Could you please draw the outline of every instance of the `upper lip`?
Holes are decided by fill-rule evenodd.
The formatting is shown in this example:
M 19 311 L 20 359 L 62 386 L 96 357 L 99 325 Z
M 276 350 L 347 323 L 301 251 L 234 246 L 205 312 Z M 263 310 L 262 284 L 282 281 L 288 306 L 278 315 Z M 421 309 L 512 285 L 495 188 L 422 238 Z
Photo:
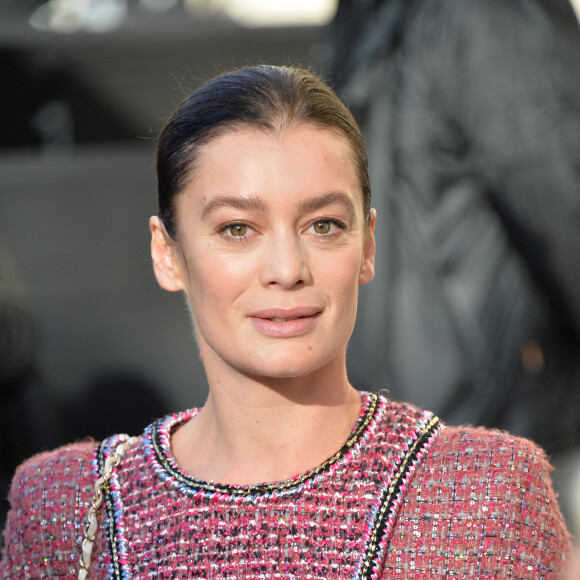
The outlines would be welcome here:
M 318 314 L 323 310 L 319 307 L 309 306 L 302 306 L 304 307 L 286 308 L 269 308 L 253 312 L 248 316 L 252 317 L 266 319 L 279 319 L 284 320 L 312 316 Z

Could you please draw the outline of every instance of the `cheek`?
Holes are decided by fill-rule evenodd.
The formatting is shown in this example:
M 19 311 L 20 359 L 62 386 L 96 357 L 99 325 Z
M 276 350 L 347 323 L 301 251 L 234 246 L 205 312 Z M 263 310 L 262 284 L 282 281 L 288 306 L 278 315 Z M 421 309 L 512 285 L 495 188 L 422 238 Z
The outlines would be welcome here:
M 349 254 L 340 256 L 340 259 L 332 260 L 321 260 L 319 267 L 319 278 L 327 289 L 328 294 L 337 298 L 349 299 L 350 298 L 356 299 L 358 295 L 358 281 L 361 264 L 361 256 L 360 252 L 353 252 Z
M 344 252 L 335 262 L 334 267 L 337 277 L 344 281 L 344 285 L 351 283 L 356 285 L 362 262 L 363 255 L 361 248 L 357 247 L 348 252 Z
M 189 275 L 187 292 L 191 303 L 199 305 L 210 303 L 230 303 L 248 286 L 248 282 L 252 276 L 253 266 L 248 260 L 241 257 L 206 251 L 197 255 L 193 255 L 188 264 Z

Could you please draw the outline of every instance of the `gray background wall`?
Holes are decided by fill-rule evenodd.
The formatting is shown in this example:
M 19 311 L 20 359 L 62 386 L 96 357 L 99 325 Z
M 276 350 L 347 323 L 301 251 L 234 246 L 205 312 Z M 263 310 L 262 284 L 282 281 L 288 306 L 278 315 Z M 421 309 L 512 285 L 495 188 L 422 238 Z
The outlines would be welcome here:
M 155 213 L 154 140 L 163 121 L 189 88 L 220 71 L 239 65 L 263 62 L 275 64 L 294 63 L 318 67 L 327 49 L 324 27 L 244 29 L 224 19 L 188 18 L 178 9 L 163 15 L 132 9 L 126 25 L 106 35 L 82 33 L 63 35 L 32 30 L 27 19 L 37 2 L 5 3 L 0 16 L 0 48 L 6 58 L 2 69 L 18 82 L 2 83 L 0 95 L 15 106 L 1 114 L 5 131 L 21 138 L 35 124 L 34 137 L 41 142 L 5 143 L 0 150 L 0 241 L 17 270 L 38 330 L 40 368 L 48 387 L 64 399 L 73 402 L 96 376 L 105 372 L 134 373 L 155 386 L 173 409 L 202 403 L 205 395 L 205 382 L 182 298 L 162 292 L 154 281 L 149 258 L 148 217 Z M 51 93 L 39 105 L 21 106 L 41 90 Z

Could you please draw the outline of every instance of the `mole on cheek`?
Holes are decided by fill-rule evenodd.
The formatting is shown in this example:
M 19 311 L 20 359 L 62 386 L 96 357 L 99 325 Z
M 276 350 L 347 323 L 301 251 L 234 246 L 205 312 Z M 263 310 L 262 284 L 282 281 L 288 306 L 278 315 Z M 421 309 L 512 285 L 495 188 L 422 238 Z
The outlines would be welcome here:
M 310 345 L 306 345 L 306 350 L 308 350 L 308 351 L 312 350 L 312 346 Z

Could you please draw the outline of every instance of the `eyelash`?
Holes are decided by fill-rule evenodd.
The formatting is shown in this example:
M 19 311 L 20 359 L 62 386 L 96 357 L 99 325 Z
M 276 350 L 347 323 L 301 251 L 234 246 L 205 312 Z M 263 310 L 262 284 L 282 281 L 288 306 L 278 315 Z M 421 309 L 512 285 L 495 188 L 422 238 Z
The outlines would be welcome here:
M 323 218 L 318 218 L 312 221 L 308 228 L 309 229 L 318 223 L 326 222 L 330 224 L 334 225 L 338 228 L 343 231 L 347 229 L 347 224 L 339 219 L 333 218 L 321 217 Z M 330 232 L 326 234 L 317 234 L 322 237 L 325 236 L 331 236 L 333 232 Z
M 252 224 L 244 221 L 232 221 L 219 226 L 218 233 L 229 240 L 235 241 L 236 243 L 248 241 L 249 236 L 245 235 L 240 236 L 236 236 L 230 233 L 228 236 L 227 231 L 234 226 L 243 226 L 253 230 Z M 321 217 L 314 220 L 308 226 L 307 230 L 313 227 L 316 223 L 327 222 L 344 231 L 348 228 L 348 225 L 344 222 L 336 218 Z M 332 232 L 324 234 L 315 234 L 318 236 L 323 237 L 327 236 L 328 237 L 332 236 Z
M 218 233 L 229 240 L 236 242 L 242 242 L 247 241 L 247 236 L 236 236 L 230 233 L 228 236 L 227 231 L 234 226 L 243 226 L 248 228 L 253 229 L 252 225 L 250 223 L 242 221 L 234 221 L 223 224 L 218 228 Z

